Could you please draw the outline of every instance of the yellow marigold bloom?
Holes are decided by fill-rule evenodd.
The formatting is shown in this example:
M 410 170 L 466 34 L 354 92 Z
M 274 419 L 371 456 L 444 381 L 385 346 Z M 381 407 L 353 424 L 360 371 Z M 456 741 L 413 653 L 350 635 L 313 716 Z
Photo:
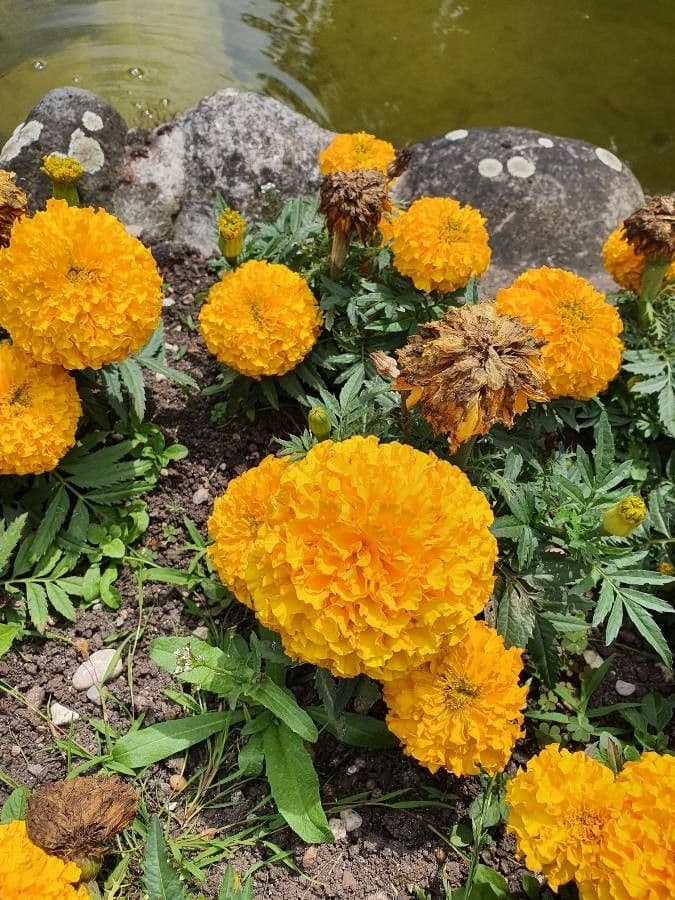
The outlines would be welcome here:
M 265 520 L 272 500 L 278 488 L 280 479 L 288 463 L 288 459 L 268 456 L 257 466 L 230 481 L 224 494 L 215 500 L 213 511 L 208 521 L 208 535 L 213 542 L 208 551 L 212 563 L 222 581 L 242 603 L 252 608 L 252 600 L 246 585 L 246 568 L 251 550 L 261 525 Z
M 226 207 L 220 215 L 218 219 L 219 245 L 223 256 L 229 259 L 237 257 L 242 252 L 244 236 L 246 229 L 246 221 L 239 212 L 233 209 Z
M 40 474 L 54 469 L 66 452 L 74 445 L 77 426 L 82 410 L 74 378 L 61 368 L 40 363 L 8 342 L 3 342 L 0 346 L 0 475 Z
M 383 246 L 391 241 L 394 235 L 394 225 L 399 216 L 403 213 L 403 208 L 393 205 L 391 209 L 383 214 L 379 224 L 379 229 L 381 238 L 380 245 Z
M 675 575 L 675 565 L 668 561 L 662 561 L 657 564 L 657 571 L 661 574 L 667 576 L 671 576 Z
M 639 293 L 642 275 L 645 265 L 645 256 L 635 250 L 627 240 L 623 224 L 621 224 L 608 237 L 603 248 L 603 262 L 606 270 L 618 285 L 625 289 Z M 665 277 L 667 281 L 675 281 L 675 261 L 668 268 Z
M 47 175 L 53 183 L 64 185 L 69 185 L 76 184 L 84 174 L 84 169 L 78 161 L 70 157 L 51 154 L 43 157 L 42 164 L 40 171 Z
M 30 841 L 26 829 L 26 823 L 21 819 L 5 824 L 0 824 L 0 897 L 4 900 L 89 900 L 89 893 L 85 886 L 76 887 L 80 877 L 80 870 L 74 862 L 66 862 L 45 852 Z
M 465 286 L 472 275 L 479 276 L 488 268 L 491 256 L 485 221 L 479 211 L 467 205 L 463 206 L 453 198 L 425 197 L 414 202 L 409 209 L 394 219 L 392 246 L 394 267 L 402 274 L 410 277 L 418 290 L 450 292 Z
M 358 169 L 376 169 L 386 174 L 388 168 L 395 158 L 396 154 L 393 145 L 386 141 L 378 139 L 372 135 L 364 132 L 338 134 L 333 140 L 319 155 L 320 173 L 324 175 L 342 171 L 352 171 Z
M 384 685 L 384 700 L 389 708 L 387 723 L 390 729 L 401 741 L 405 751 L 434 773 L 443 767 L 458 776 L 477 774 L 481 768 L 491 773 L 501 771 L 508 762 L 515 742 L 522 735 L 523 711 L 527 689 L 517 684 L 522 668 L 522 654 L 518 648 L 506 649 L 500 636 L 483 622 L 473 621 L 461 642 L 441 651 L 422 667 L 402 674 Z
M 266 376 L 285 374 L 301 362 L 314 345 L 322 325 L 322 318 L 316 299 L 304 279 L 283 265 L 259 261 L 248 261 L 234 271 L 227 273 L 222 280 L 212 287 L 200 314 L 200 326 L 207 347 L 221 362 L 240 373 L 256 379 Z
M 15 344 L 42 362 L 60 365 L 68 369 L 97 368 L 122 359 L 139 350 L 147 341 L 158 324 L 162 306 L 161 279 L 150 251 L 129 234 L 117 219 L 102 209 L 72 207 L 62 200 L 49 200 L 46 210 L 18 221 L 13 228 L 11 246 L 0 254 L 0 323 L 10 334 Z
M 330 669 L 335 675 L 348 677 L 361 673 L 386 681 L 425 662 L 445 643 L 459 642 L 492 591 L 496 543 L 488 529 L 493 519 L 488 502 L 459 469 L 436 457 L 395 442 L 382 444 L 372 437 L 318 443 L 305 457 L 287 468 L 250 556 L 246 578 L 256 614 L 263 624 L 280 634 L 286 651 L 294 658 Z
M 617 502 L 604 513 L 603 520 L 603 529 L 608 535 L 626 537 L 639 526 L 647 515 L 647 508 L 642 498 L 636 495 L 630 495 Z
M 496 309 L 499 314 L 516 316 L 525 324 L 532 327 L 536 336 L 545 341 L 542 356 L 548 380 L 547 391 L 552 397 L 570 397 L 580 400 L 589 400 L 605 389 L 620 369 L 623 345 L 619 337 L 623 327 L 619 314 L 586 279 L 562 269 L 542 267 L 527 271 L 518 277 L 510 287 L 502 289 L 496 295 Z
M 506 801 L 509 808 L 508 831 L 515 835 L 518 850 L 530 870 L 543 872 L 551 888 L 556 891 L 560 885 L 576 880 L 584 900 L 601 896 L 597 892 L 606 877 L 602 860 L 605 830 L 616 814 L 619 795 L 613 773 L 601 763 L 581 752 L 571 753 L 551 743 L 510 781 L 507 787 Z

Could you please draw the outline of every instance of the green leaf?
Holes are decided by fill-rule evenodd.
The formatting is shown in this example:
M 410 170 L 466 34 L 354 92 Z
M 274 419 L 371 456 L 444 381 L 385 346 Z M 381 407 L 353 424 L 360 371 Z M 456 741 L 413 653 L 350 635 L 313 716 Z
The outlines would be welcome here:
M 261 733 L 257 733 L 250 736 L 249 739 L 240 751 L 238 755 L 238 766 L 242 775 L 247 776 L 258 776 L 262 773 L 264 761 L 263 737 Z
M 44 588 L 41 584 L 33 582 L 28 582 L 26 586 L 26 596 L 28 613 L 33 624 L 38 632 L 43 633 L 46 626 L 48 614 L 48 605 L 46 593 Z
M 650 613 L 642 606 L 623 595 L 624 607 L 629 617 L 644 640 L 652 647 L 667 666 L 672 667 L 672 655 L 662 632 Z
M 22 786 L 13 790 L 3 805 L 0 811 L 0 824 L 6 824 L 19 819 L 25 819 L 28 799 L 30 795 L 28 788 Z
M 310 756 L 300 736 L 282 724 L 274 723 L 262 733 L 267 775 L 273 797 L 280 813 L 291 828 L 307 843 L 333 842 L 333 837 L 321 804 L 318 778 Z
M 67 593 L 55 582 L 47 582 L 46 587 L 47 596 L 51 604 L 62 616 L 70 621 L 75 621 L 76 617 L 76 611 Z
M 199 715 L 160 723 L 130 732 L 115 742 L 111 754 L 113 761 L 130 769 L 143 768 L 161 760 L 183 752 L 192 746 L 206 739 L 217 732 L 229 730 L 232 715 L 228 712 L 210 712 Z
M 666 430 L 671 436 L 675 436 L 675 391 L 672 384 L 667 384 L 660 392 L 658 398 L 658 406 L 660 419 Z
M 373 749 L 393 749 L 398 747 L 398 740 L 387 727 L 385 722 L 366 715 L 349 712 L 343 712 L 334 724 L 330 721 L 326 711 L 323 707 L 309 707 L 308 712 L 317 723 L 325 728 L 339 740 L 343 743 L 350 746 Z
M 8 566 L 11 556 L 21 537 L 29 513 L 23 513 L 15 518 L 5 530 L 4 525 L 4 519 L 2 522 L 3 530 L 0 536 L 0 572 L 4 571 Z
M 540 615 L 535 615 L 532 635 L 527 645 L 527 649 L 539 676 L 548 687 L 553 687 L 556 683 L 559 667 L 559 657 L 557 637 L 554 626 Z
M 508 583 L 498 603 L 496 623 L 497 630 L 504 639 L 507 647 L 515 646 L 525 648 L 532 635 L 535 621 L 535 611 L 529 596 L 513 583 Z
M 142 421 L 145 415 L 146 404 L 145 387 L 142 371 L 138 363 L 132 358 L 128 358 L 117 364 L 118 369 L 125 387 L 128 392 L 131 399 L 134 411 L 139 421 Z
M 255 683 L 245 689 L 244 696 L 250 701 L 263 706 L 270 711 L 292 731 L 308 741 L 315 742 L 318 737 L 317 729 L 309 715 L 299 706 L 295 698 L 291 693 L 274 683 L 266 674 L 260 682 Z
M 452 900 L 491 900 L 508 900 L 512 897 L 506 879 L 498 872 L 484 865 L 479 863 L 476 868 L 472 885 L 467 884 L 458 890 L 452 892 Z
M 157 638 L 150 644 L 150 657 L 156 664 L 184 682 L 197 685 L 202 689 L 227 697 L 234 696 L 241 690 L 241 686 L 253 680 L 254 673 L 234 650 L 228 653 L 194 637 L 177 637 L 175 638 Z M 184 666 L 178 665 L 181 654 L 188 654 L 189 663 Z
M 593 454 L 596 476 L 597 481 L 603 480 L 612 469 L 614 463 L 615 453 L 615 448 L 613 435 L 606 412 L 603 410 L 598 421 L 596 433 L 596 443 Z
M 177 873 L 169 864 L 166 847 L 159 819 L 155 813 L 150 820 L 143 864 L 143 878 L 144 888 L 149 900 L 186 900 L 187 896 L 184 891 Z
M 22 626 L 17 623 L 11 623 L 7 624 L 0 624 L 0 657 L 2 657 L 11 647 L 15 639 L 21 635 L 22 631 Z
M 68 493 L 65 486 L 61 485 L 56 491 L 45 512 L 33 540 L 30 557 L 33 562 L 39 560 L 51 545 L 64 523 L 70 507 Z
M 141 365 L 151 371 L 165 376 L 167 379 L 181 387 L 189 388 L 195 390 L 199 390 L 199 384 L 192 377 L 153 358 L 144 357 L 138 359 Z

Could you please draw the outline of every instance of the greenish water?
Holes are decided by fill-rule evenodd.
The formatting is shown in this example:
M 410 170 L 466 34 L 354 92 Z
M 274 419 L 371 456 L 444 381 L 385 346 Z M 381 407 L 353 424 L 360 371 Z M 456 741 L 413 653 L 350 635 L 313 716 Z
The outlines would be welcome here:
M 399 144 L 475 125 L 515 124 L 593 141 L 625 157 L 649 190 L 672 189 L 675 184 L 675 102 L 673 54 L 675 43 L 675 0 L 448 0 L 0 0 L 0 137 L 6 137 L 46 89 L 72 83 L 97 92 L 116 105 L 130 122 L 152 124 L 224 85 L 256 89 L 280 98 L 334 130 L 370 130 Z

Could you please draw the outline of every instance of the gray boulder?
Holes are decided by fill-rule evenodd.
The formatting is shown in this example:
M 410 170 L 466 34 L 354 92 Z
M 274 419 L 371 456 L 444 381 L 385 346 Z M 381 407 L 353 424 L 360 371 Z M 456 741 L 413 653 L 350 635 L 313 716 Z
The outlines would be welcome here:
M 125 122 L 115 109 L 92 93 L 78 88 L 67 87 L 55 89 L 45 94 L 29 114 L 25 122 L 19 124 L 0 152 L 0 167 L 17 173 L 17 182 L 28 194 L 32 209 L 42 208 L 51 194 L 50 180 L 39 170 L 43 156 L 55 152 L 67 155 L 79 161 L 86 171 L 79 184 L 80 197 L 83 203 L 111 209 L 113 192 L 118 181 L 127 130 Z
M 458 129 L 440 137 L 412 146 L 412 164 L 395 186 L 395 197 L 404 202 L 423 196 L 450 195 L 479 209 L 487 220 L 493 254 L 491 268 L 481 280 L 481 293 L 486 297 L 527 268 L 545 265 L 567 268 L 591 279 L 600 289 L 609 289 L 614 284 L 602 270 L 601 252 L 604 239 L 617 224 L 644 201 L 643 191 L 629 168 L 611 152 L 583 141 L 555 137 L 525 128 L 501 127 L 493 128 Z
M 271 217 L 288 197 L 316 189 L 319 181 L 317 155 L 334 135 L 277 101 L 257 94 L 226 89 L 206 98 L 170 123 L 155 130 L 141 148 L 129 142 L 121 181 L 115 199 L 116 212 L 132 231 L 148 242 L 170 239 L 183 241 L 209 255 L 217 249 L 214 225 L 216 196 L 219 192 L 226 202 L 251 218 Z

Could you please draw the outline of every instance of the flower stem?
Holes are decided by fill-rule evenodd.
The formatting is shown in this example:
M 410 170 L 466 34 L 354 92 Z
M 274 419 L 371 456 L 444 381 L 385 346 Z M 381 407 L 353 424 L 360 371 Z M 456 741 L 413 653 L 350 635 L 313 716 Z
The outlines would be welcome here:
M 669 266 L 669 260 L 653 256 L 647 258 L 641 280 L 638 304 L 638 321 L 641 331 L 647 331 L 653 322 L 654 314 L 653 304 L 660 291 L 666 273 Z
M 65 200 L 69 206 L 79 207 L 80 201 L 78 190 L 76 184 L 61 184 L 56 182 L 52 182 L 52 186 L 53 198 Z
M 341 228 L 336 228 L 333 235 L 331 250 L 331 261 L 330 276 L 334 279 L 342 268 L 347 256 L 349 241 L 348 235 Z

